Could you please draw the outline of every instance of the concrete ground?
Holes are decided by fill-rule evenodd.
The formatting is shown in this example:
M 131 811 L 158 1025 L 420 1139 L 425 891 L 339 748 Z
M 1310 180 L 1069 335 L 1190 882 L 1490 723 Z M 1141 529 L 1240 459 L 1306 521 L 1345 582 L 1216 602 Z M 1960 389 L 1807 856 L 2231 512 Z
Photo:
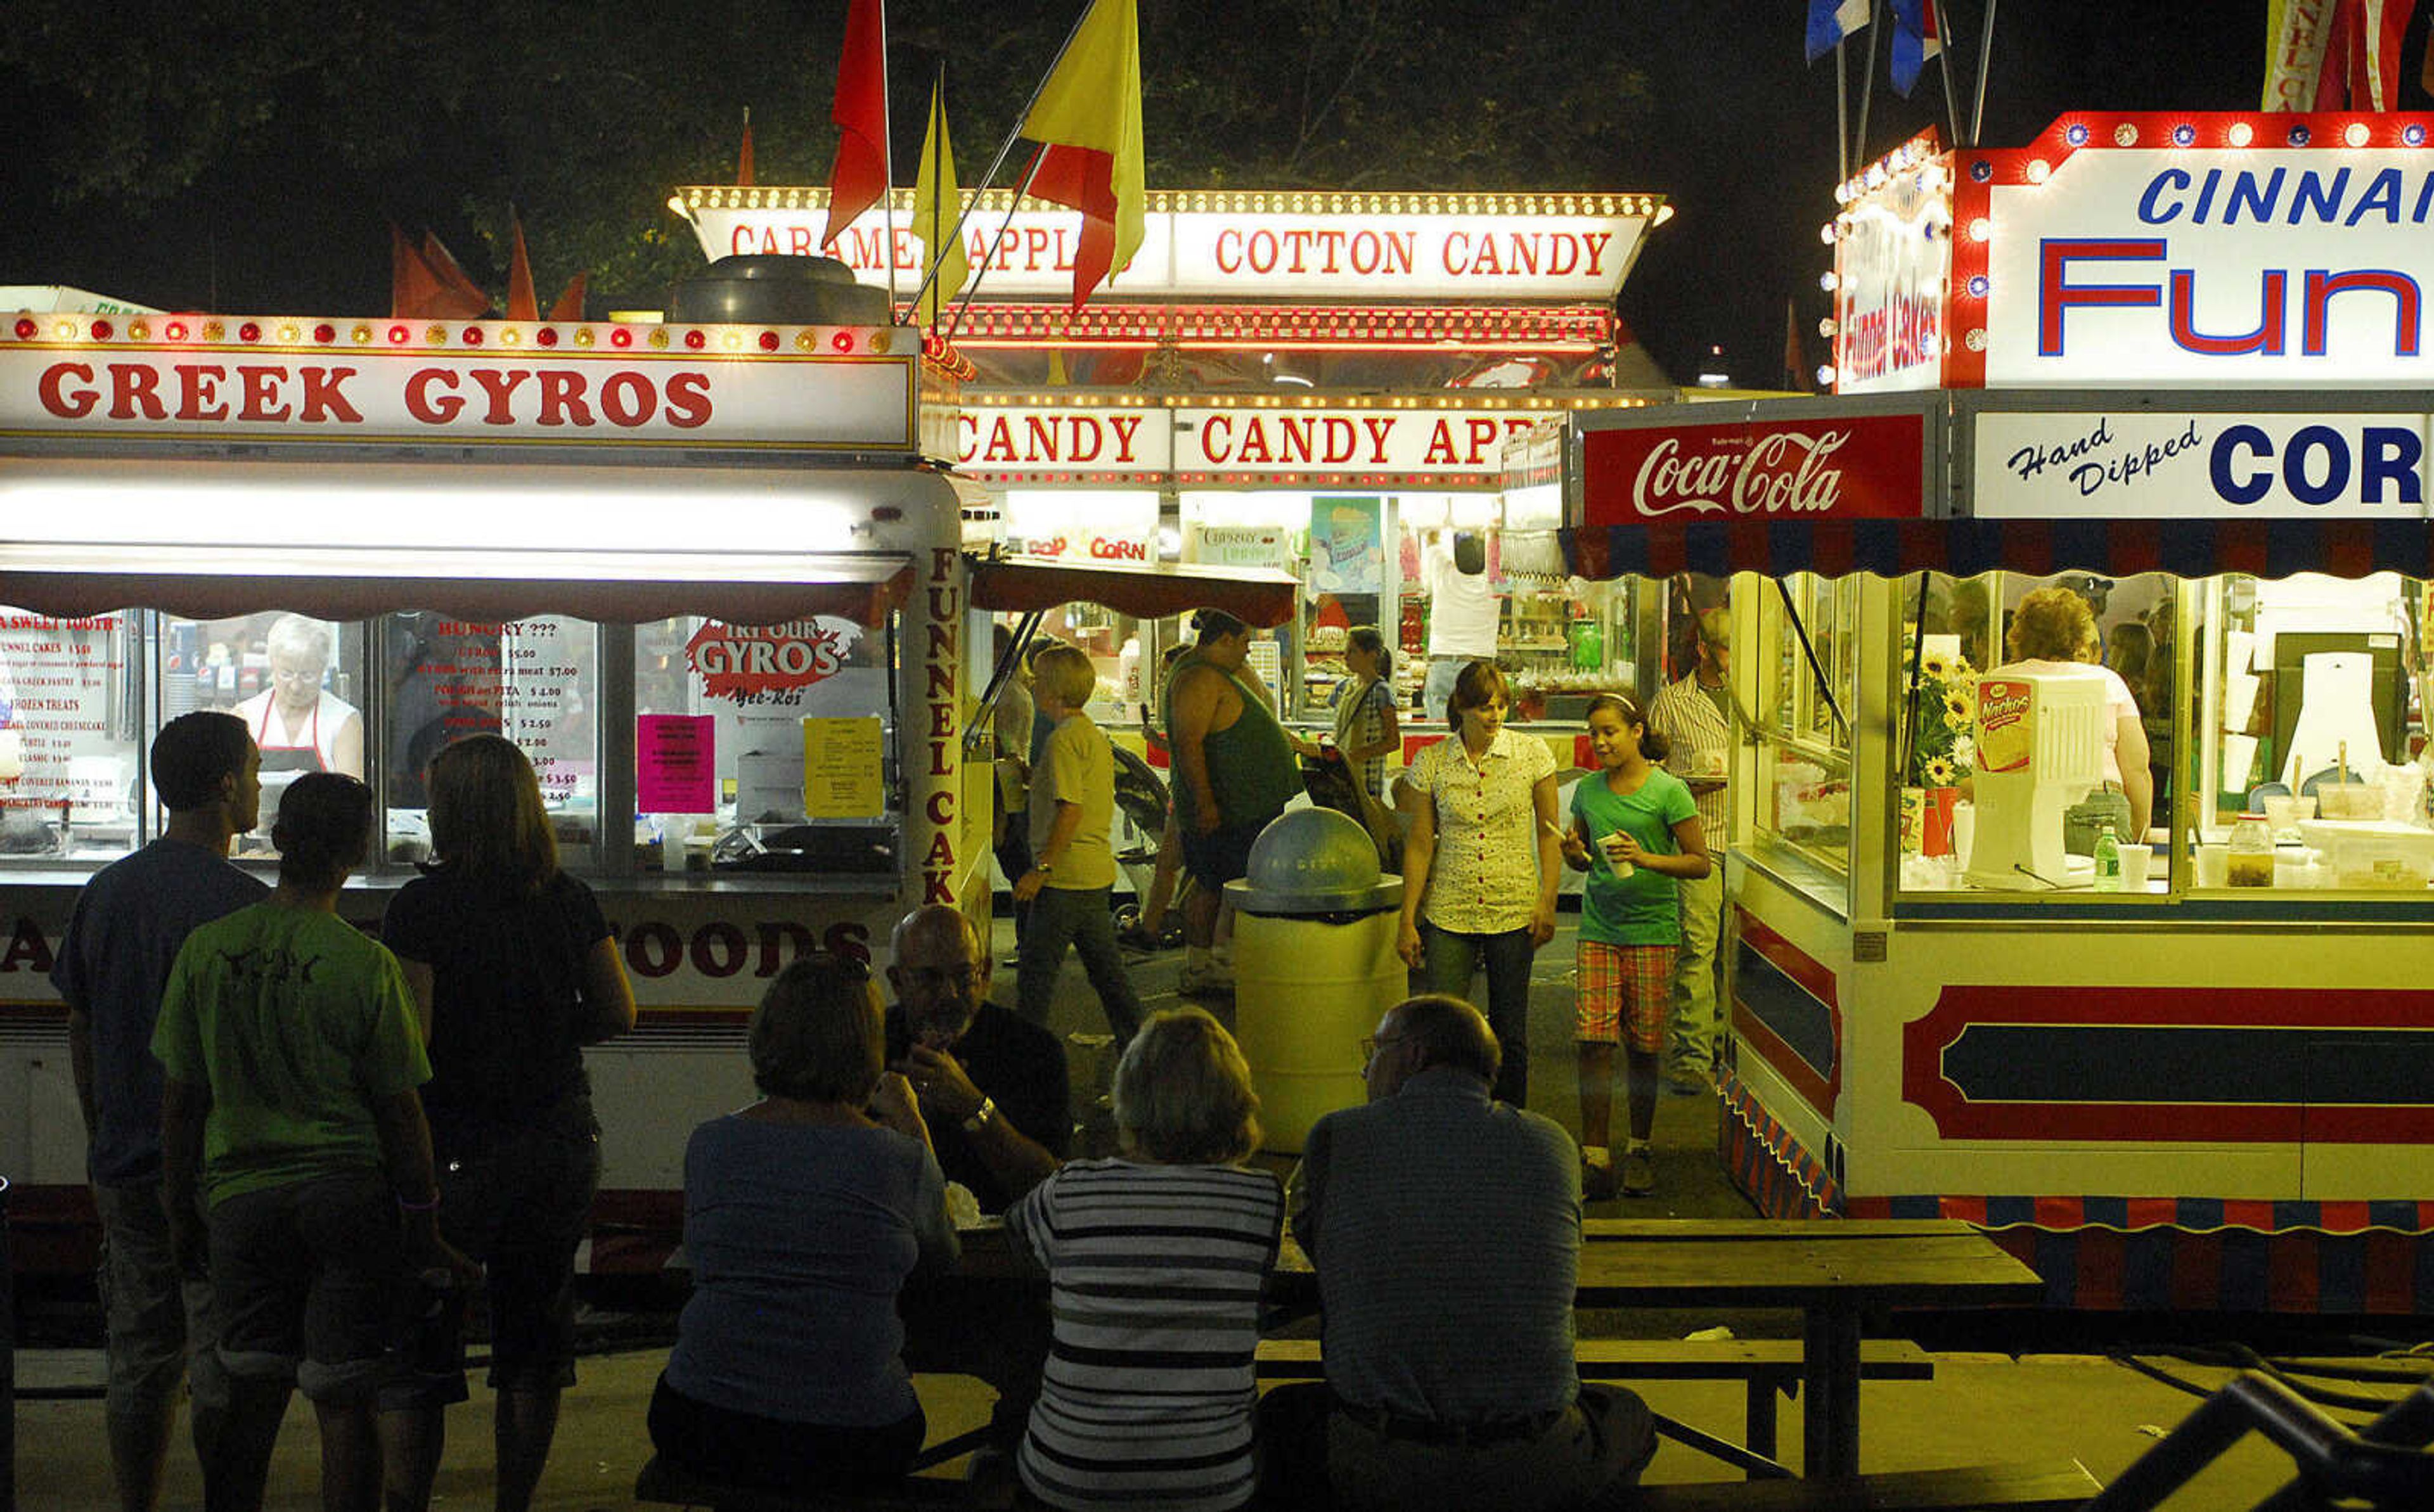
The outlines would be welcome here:
M 2107 1481 L 2194 1406 L 2196 1399 L 2100 1353 L 2034 1353 L 2042 1331 L 2089 1350 L 2087 1326 L 2019 1316 L 1990 1317 L 1974 1351 L 1941 1351 L 1934 1381 L 1863 1385 L 1861 1464 L 1869 1471 L 2073 1456 Z M 673 1297 L 593 1294 L 590 1295 L 585 1332 L 609 1351 L 582 1363 L 537 1505 L 558 1512 L 602 1512 L 631 1507 L 634 1476 L 649 1453 L 643 1413 L 673 1330 Z M 62 1400 L 22 1400 L 17 1406 L 17 1505 L 30 1512 L 100 1512 L 112 1504 L 102 1416 L 97 1323 L 47 1316 L 34 1336 L 69 1347 L 19 1350 L 18 1388 L 41 1396 L 66 1387 Z M 1717 1106 L 1712 1099 L 1663 1098 L 1657 1121 L 1659 1191 L 1652 1198 L 1592 1204 L 1593 1215 L 1747 1217 L 1752 1211 L 1725 1179 L 1715 1157 Z M 1577 1129 L 1569 1039 L 1570 916 L 1561 935 L 1538 959 L 1532 1015 L 1533 1106 Z M 476 1373 L 472 1402 L 454 1409 L 434 1506 L 469 1512 L 490 1506 L 489 1394 Z M 2288 1460 L 2253 1436 L 2167 1505 L 2176 1512 L 2249 1508 L 2288 1475 Z M 1582 1317 L 1583 1334 L 1668 1337 L 1722 1325 L 1743 1336 L 1797 1335 L 1791 1313 L 1668 1314 L 1601 1312 Z M 300 1512 L 317 1505 L 317 1442 L 309 1409 L 292 1406 L 279 1447 L 267 1506 Z M 1642 1390 L 1655 1410 L 1725 1437 L 1739 1437 L 1742 1400 L 1738 1384 L 1649 1383 Z M 966 1377 L 918 1377 L 934 1442 L 986 1420 L 990 1392 Z M 1068 964 L 1054 1021 L 1061 1032 L 1105 1031 L 1095 1001 L 1077 966 Z M 1667 1441 L 1648 1472 L 1652 1483 L 1732 1478 L 1727 1468 Z M 1172 1005 L 1179 951 L 1136 959 L 1136 981 L 1152 1010 Z M 199 1505 L 199 1480 L 189 1450 L 172 1453 L 166 1506 Z M 2228 1378 L 2227 1369 L 2158 1362 L 2206 1389 Z M 1799 1409 L 1788 1402 L 1781 1409 L 1785 1458 L 1797 1466 Z M 1000 958 L 1012 954 L 1010 931 L 1001 925 Z M 1947 1318 L 1935 1336 L 1947 1347 L 1956 1335 Z M 999 993 L 1011 994 L 1011 972 L 1000 973 Z M 1230 1019 L 1230 1004 L 1207 1005 Z M 959 1474 L 961 1461 L 933 1473 Z

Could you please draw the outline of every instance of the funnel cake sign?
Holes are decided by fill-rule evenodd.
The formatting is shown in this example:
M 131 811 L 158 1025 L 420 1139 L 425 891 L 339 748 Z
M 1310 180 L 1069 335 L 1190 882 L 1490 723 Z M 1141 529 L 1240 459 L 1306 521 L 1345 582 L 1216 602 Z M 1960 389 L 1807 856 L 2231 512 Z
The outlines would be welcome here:
M 1591 526 L 1669 523 L 1916 518 L 1924 514 L 1924 418 L 1916 413 L 1812 420 L 1600 430 L 1586 433 L 1583 523 Z

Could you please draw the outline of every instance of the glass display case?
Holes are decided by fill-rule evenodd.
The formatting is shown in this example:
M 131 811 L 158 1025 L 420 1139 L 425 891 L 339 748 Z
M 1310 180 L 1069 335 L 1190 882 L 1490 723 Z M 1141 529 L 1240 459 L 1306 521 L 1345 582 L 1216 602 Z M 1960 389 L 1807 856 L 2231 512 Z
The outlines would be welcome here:
M 1852 722 L 1858 711 L 1860 579 L 1828 579 L 1803 572 L 1774 583 L 1746 577 L 1736 582 L 1742 602 L 1756 601 L 1757 687 L 1749 711 L 1757 722 L 1757 763 L 1751 825 L 1758 844 L 1785 849 L 1830 876 L 1847 878 L 1852 811 Z

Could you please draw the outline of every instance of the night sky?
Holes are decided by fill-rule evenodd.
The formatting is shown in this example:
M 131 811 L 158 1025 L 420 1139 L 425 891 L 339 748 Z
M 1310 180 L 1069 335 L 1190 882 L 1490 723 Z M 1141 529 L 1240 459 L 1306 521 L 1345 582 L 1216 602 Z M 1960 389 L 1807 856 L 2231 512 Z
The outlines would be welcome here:
M 1837 168 L 1834 68 L 1829 58 L 1809 69 L 1801 59 L 1802 0 L 1621 0 L 1624 28 L 1648 40 L 1640 59 L 1658 105 L 1654 122 L 1636 134 L 1614 189 L 1664 193 L 1677 214 L 1652 237 L 1620 300 L 1623 319 L 1676 382 L 1689 382 L 1709 345 L 1722 345 L 1734 376 L 1745 386 L 1773 386 L 1782 375 L 1786 299 L 1796 299 L 1808 366 L 1826 357 L 1815 325 L 1828 307 L 1817 279 L 1829 263 L 1817 229 L 1831 214 Z M 21 153 L 0 152 L 0 283 L 69 283 L 148 303 L 191 308 L 209 299 L 224 312 L 356 314 L 386 306 L 386 246 L 379 186 L 325 181 L 310 144 L 300 143 L 266 173 L 258 166 L 140 220 L 106 204 L 60 212 Z M 2265 0 L 1997 0 L 1981 143 L 1994 147 L 2024 144 L 2065 109 L 2253 110 L 2261 88 Z M 1932 63 L 1908 102 L 1892 93 L 1880 47 L 1864 160 L 1946 118 L 1943 81 Z M 1978 78 L 1977 40 L 1990 0 L 1946 0 L 1965 87 Z M 2405 105 L 2426 108 L 2416 79 L 2427 18 L 2420 15 L 2405 51 Z M 1515 25 L 1560 25 L 1575 0 L 1560 4 L 1514 0 Z M 1424 164 L 1393 177 L 1414 190 L 1431 187 Z M 1850 109 L 1858 116 L 1860 69 L 1853 57 Z M 459 245 L 477 278 L 497 273 Z M 563 276 L 543 265 L 544 300 Z M 0 127 L 26 127 L 0 102 Z M 1414 110 L 1448 109 L 1447 101 L 1414 101 Z M 357 207 L 340 221 L 331 207 Z

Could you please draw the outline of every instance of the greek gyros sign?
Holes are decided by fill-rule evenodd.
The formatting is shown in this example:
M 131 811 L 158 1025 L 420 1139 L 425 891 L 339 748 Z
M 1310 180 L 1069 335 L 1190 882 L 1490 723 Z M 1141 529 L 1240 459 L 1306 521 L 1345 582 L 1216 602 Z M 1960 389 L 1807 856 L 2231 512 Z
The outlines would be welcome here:
M 1974 514 L 1982 518 L 2426 518 L 2428 417 L 2408 413 L 2198 413 L 2092 412 L 1982 413 L 1975 418 Z

